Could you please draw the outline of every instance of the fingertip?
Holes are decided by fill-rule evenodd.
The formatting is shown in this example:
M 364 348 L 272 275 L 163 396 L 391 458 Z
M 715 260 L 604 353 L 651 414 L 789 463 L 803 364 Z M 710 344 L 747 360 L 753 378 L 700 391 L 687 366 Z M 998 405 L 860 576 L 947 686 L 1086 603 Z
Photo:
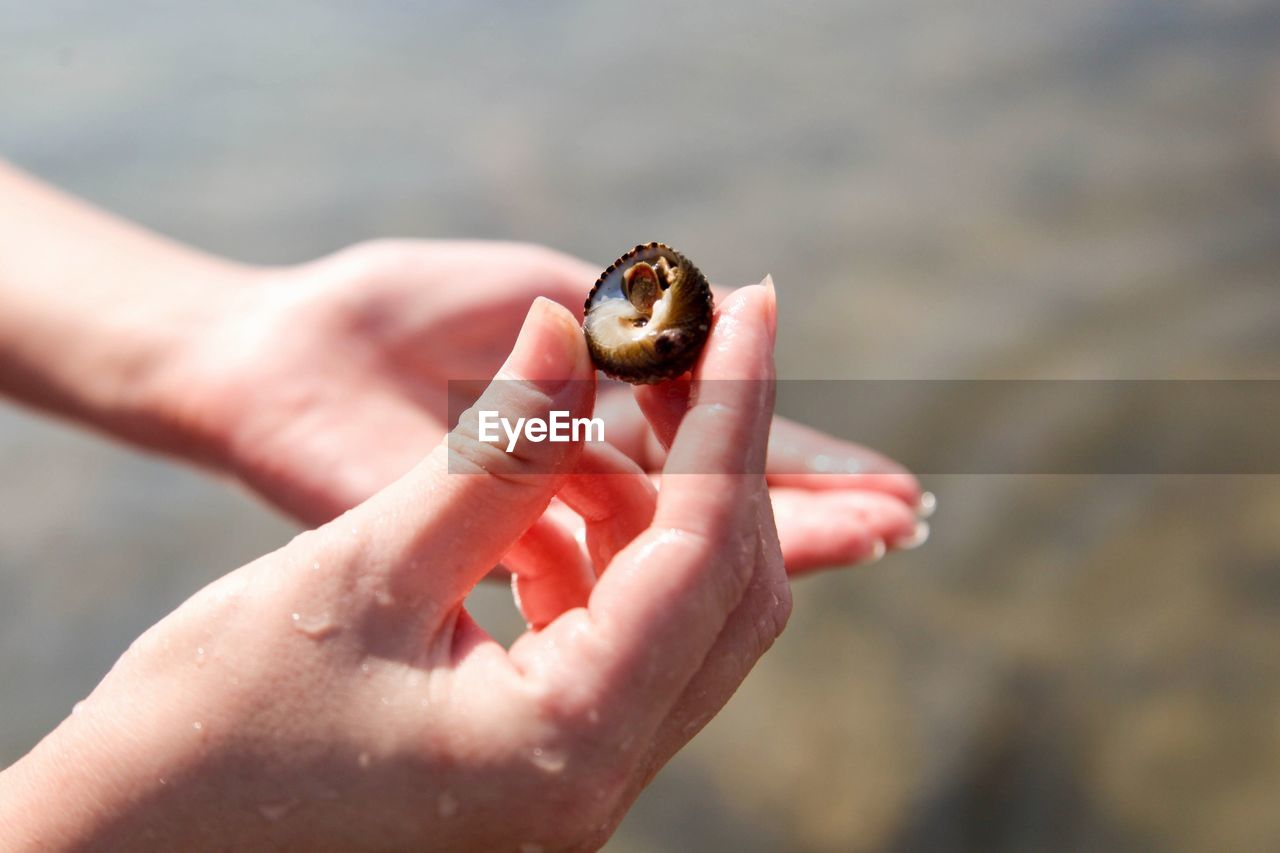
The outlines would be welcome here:
M 702 358 L 694 372 L 694 379 L 773 379 L 774 298 L 769 288 L 762 283 L 743 287 L 732 293 L 716 314 L 710 338 Z
M 567 309 L 552 300 L 539 296 L 533 302 L 511 353 L 498 374 L 498 378 L 527 380 L 549 394 L 561 390 L 569 381 L 589 379 L 594 373 L 582 334 L 574 317 Z
M 531 312 L 535 311 L 550 317 L 554 317 L 576 327 L 576 321 L 569 309 L 553 299 L 540 295 L 535 297 L 531 307 Z
M 928 541 L 931 531 L 929 522 L 921 518 L 916 521 L 910 532 L 895 540 L 892 544 L 896 550 L 911 550 L 921 547 Z
M 777 316 L 777 299 L 775 285 L 771 274 L 767 274 L 760 284 L 766 292 L 766 320 L 772 341 L 776 342 Z

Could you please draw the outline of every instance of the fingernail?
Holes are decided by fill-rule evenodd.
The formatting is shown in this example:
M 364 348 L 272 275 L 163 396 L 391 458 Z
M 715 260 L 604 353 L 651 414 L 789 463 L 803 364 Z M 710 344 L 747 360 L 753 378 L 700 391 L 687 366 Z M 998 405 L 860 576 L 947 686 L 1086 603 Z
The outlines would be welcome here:
M 776 289 L 771 274 L 765 276 L 761 283 L 766 290 L 767 298 L 766 302 L 767 306 L 767 320 L 772 340 L 776 341 L 777 319 L 777 312 Z
M 506 378 L 528 380 L 549 395 L 561 390 L 575 374 L 582 340 L 577 326 L 568 322 L 552 301 L 539 296 L 533 303 L 513 349 L 501 372 Z
M 937 499 L 935 494 L 926 490 L 920 496 L 916 510 L 917 516 L 925 520 L 933 515 L 937 506 Z
M 899 550 L 911 550 L 920 547 L 926 543 L 930 534 L 930 526 L 928 522 L 923 520 L 918 520 L 911 534 L 895 542 L 894 547 Z

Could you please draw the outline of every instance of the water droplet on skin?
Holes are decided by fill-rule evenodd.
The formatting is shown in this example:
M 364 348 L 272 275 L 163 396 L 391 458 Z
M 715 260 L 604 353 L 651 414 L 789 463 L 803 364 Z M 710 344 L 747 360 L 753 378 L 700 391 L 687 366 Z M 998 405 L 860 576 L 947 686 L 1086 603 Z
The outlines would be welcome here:
M 315 640 L 321 640 L 341 631 L 341 626 L 332 620 L 328 611 L 324 611 L 306 616 L 298 612 L 291 613 L 291 618 L 293 625 L 298 631 Z
M 459 805 L 457 798 L 449 791 L 440 793 L 437 799 L 437 813 L 442 818 L 447 818 L 451 817 L 457 813 Z
M 202 732 L 204 728 L 204 724 L 199 721 L 195 721 L 192 725 L 193 729 L 198 732 Z
M 312 571 L 318 571 L 320 568 L 320 561 L 314 561 L 311 567 Z
M 383 695 L 380 700 L 382 705 L 391 705 L 389 698 Z
M 370 665 L 366 662 L 360 664 L 360 669 L 362 673 L 367 674 L 371 671 Z
M 357 760 L 360 767 L 363 768 L 368 768 L 372 762 L 372 758 L 368 752 L 361 752 L 358 756 Z
M 587 719 L 589 723 L 594 724 L 598 723 L 600 719 L 600 714 L 598 709 L 592 708 L 587 711 Z
M 928 518 L 932 516 L 936 510 L 937 506 L 937 499 L 935 494 L 926 490 L 921 495 L 917 507 L 917 515 L 921 518 Z
M 380 589 L 375 592 L 374 596 L 376 604 L 383 607 L 390 607 L 395 605 L 395 598 L 389 591 Z
M 272 803 L 265 803 L 258 805 L 258 811 L 263 817 L 272 822 L 277 821 L 297 807 L 299 801 L 295 799 Z
M 683 733 L 688 734 L 692 733 L 700 729 L 703 724 L 702 719 L 695 717 L 685 724 L 682 728 Z
M 864 564 L 872 564 L 882 560 L 888 550 L 886 544 L 883 540 L 877 539 L 870 554 L 863 560 Z
M 197 647 L 195 655 L 195 661 L 197 666 L 203 666 L 206 661 L 206 653 L 204 647 Z
M 539 768 L 550 773 L 558 773 L 564 769 L 567 759 L 563 753 L 547 748 L 533 748 L 531 757 L 532 763 Z
M 84 700 L 76 702 L 73 706 L 71 713 L 74 715 L 80 714 L 83 709 L 84 704 Z

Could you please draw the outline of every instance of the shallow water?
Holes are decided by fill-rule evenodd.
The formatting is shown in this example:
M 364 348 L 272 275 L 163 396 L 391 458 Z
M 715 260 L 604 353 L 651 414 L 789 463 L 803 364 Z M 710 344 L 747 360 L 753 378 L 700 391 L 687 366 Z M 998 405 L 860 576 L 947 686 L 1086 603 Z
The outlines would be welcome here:
M 175 237 L 248 261 L 289 263 L 378 235 L 495 237 L 543 242 L 603 263 L 637 240 L 668 239 L 719 281 L 741 284 L 773 272 L 780 294 L 780 374 L 793 378 L 1280 378 L 1280 6 L 1273 2 L 941 2 L 650 4 L 642 21 L 621 5 L 540 4 L 488 10 L 475 4 L 221 5 L 193 16 L 190 6 L 0 2 L 0 152 L 42 176 Z M 928 545 L 854 574 L 833 574 L 799 584 L 792 627 L 731 704 L 641 798 L 611 850 L 1273 848 L 1280 844 L 1280 728 L 1280 481 L 1278 477 L 943 476 L 926 480 L 940 498 Z M 235 490 L 4 408 L 0 442 L 0 761 L 20 756 L 85 694 L 133 637 L 201 585 L 285 540 L 293 529 Z M 1065 431 L 1044 441 L 1051 460 L 1070 460 L 1090 439 Z M 500 622 L 505 592 L 490 591 L 478 607 Z M 999 419 L 987 412 L 991 441 L 1005 440 Z

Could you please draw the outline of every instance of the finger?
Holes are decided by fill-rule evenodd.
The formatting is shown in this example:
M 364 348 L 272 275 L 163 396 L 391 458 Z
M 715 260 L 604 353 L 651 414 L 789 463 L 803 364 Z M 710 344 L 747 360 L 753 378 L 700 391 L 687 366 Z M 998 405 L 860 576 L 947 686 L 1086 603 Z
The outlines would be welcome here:
M 566 478 L 558 496 L 563 503 L 554 503 L 503 559 L 505 564 L 514 572 L 513 589 L 518 607 L 530 628 L 541 629 L 569 609 L 585 605 L 596 578 L 618 552 L 648 526 L 654 511 L 656 491 L 648 477 L 616 448 L 604 443 L 586 443 L 576 470 Z M 584 555 L 577 533 L 587 550 Z
M 643 428 L 644 441 L 640 441 L 634 436 L 627 436 L 630 440 L 626 449 L 647 470 L 658 470 L 665 464 L 667 452 L 674 440 L 679 424 L 690 404 L 692 385 L 690 378 L 686 375 L 666 382 L 634 388 L 634 400 L 643 416 L 639 423 Z M 715 305 L 726 305 L 736 290 L 720 285 L 712 285 Z M 772 277 L 768 277 L 761 284 L 773 289 Z
M 576 470 L 567 477 L 558 496 L 584 519 L 587 550 L 596 574 L 601 574 L 615 555 L 651 524 L 656 504 L 657 490 L 649 477 L 639 466 L 610 444 L 594 443 L 585 445 Z
M 513 425 L 521 418 L 549 419 L 551 411 L 566 412 L 572 418 L 590 413 L 594 391 L 594 373 L 580 330 L 567 310 L 545 299 L 537 299 L 531 309 L 510 357 L 475 406 L 463 413 L 455 430 L 409 474 L 329 526 L 340 530 L 379 530 L 379 536 L 367 538 L 363 563 L 380 568 L 396 596 L 410 596 L 438 613 L 453 608 L 542 514 L 567 472 L 576 464 L 581 442 L 534 441 L 525 433 L 508 453 L 505 434 L 494 444 L 481 435 L 479 412 L 493 412 Z
M 714 332 L 703 355 L 698 376 L 664 466 L 664 487 L 655 518 L 655 527 L 667 530 L 685 530 L 711 538 L 730 527 L 721 523 L 740 515 L 746 503 L 738 498 L 761 483 L 773 410 L 774 396 L 773 336 L 775 325 L 775 298 L 771 278 L 764 285 L 740 289 L 717 317 Z M 677 409 L 680 393 L 676 391 L 667 404 L 672 413 Z
M 678 752 L 728 701 L 754 666 L 782 632 L 790 616 L 792 604 L 791 591 L 781 560 L 777 558 L 778 536 L 766 514 L 761 523 L 766 541 L 765 552 L 773 552 L 774 558 L 762 558 L 740 602 L 728 619 L 712 647 L 668 714 L 660 723 L 652 741 L 649 778 Z
M 511 582 L 516 604 L 529 627 L 536 630 L 542 628 L 568 609 L 585 606 L 595 581 L 595 573 L 570 524 L 564 522 L 549 510 L 529 528 L 503 558 L 503 563 L 512 573 Z
M 751 287 L 738 292 L 717 316 L 708 346 L 696 372 L 694 402 L 684 418 L 668 459 L 668 471 L 699 470 L 698 474 L 665 474 L 652 527 L 621 552 L 598 582 L 588 604 L 593 632 L 574 647 L 587 653 L 581 670 L 593 669 L 605 695 L 627 715 L 662 713 L 675 699 L 701 663 L 750 583 L 761 551 L 761 514 L 770 512 L 761 474 L 772 408 L 772 358 L 773 296 L 771 288 Z
M 823 433 L 785 418 L 776 418 L 770 441 L 767 471 L 770 484 L 816 490 L 856 489 L 879 491 L 896 497 L 915 508 L 921 499 L 921 488 L 916 478 L 897 462 L 877 452 Z
M 770 485 L 820 490 L 851 489 L 877 491 L 896 497 L 914 508 L 920 504 L 922 491 L 918 480 L 899 463 L 868 448 L 836 438 L 782 417 L 775 417 L 771 432 L 765 472 Z M 644 386 L 636 390 L 635 398 L 649 425 L 656 448 L 632 435 L 628 446 L 653 468 L 660 467 L 688 404 L 690 389 L 688 378 L 682 378 L 654 386 Z
M 787 571 L 793 576 L 821 570 L 875 561 L 889 549 L 912 542 L 922 521 L 918 521 L 913 510 L 896 497 L 877 492 L 835 491 L 820 492 L 774 487 L 770 493 Z
M 667 446 L 660 443 L 650 422 L 637 399 L 648 389 L 670 387 L 677 384 L 688 386 L 688 377 L 681 377 L 655 386 L 644 386 L 637 388 L 616 383 L 601 386 L 598 392 L 595 413 L 606 422 L 610 445 L 615 446 L 647 472 L 659 471 L 665 461 Z

